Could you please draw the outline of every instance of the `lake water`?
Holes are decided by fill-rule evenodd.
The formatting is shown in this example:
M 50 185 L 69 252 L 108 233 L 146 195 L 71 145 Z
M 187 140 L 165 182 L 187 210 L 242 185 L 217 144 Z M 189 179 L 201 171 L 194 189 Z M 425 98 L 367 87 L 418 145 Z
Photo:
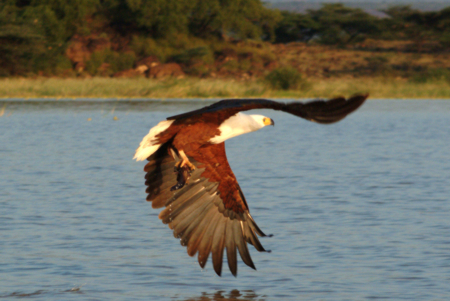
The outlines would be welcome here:
M 379 299 L 406 300 L 449 300 L 450 294 L 450 100 L 370 100 L 358 111 L 335 125 L 318 125 L 280 112 L 268 111 L 262 112 L 275 120 L 277 125 L 226 141 L 228 158 L 245 194 L 253 216 L 263 231 L 275 235 L 260 242 L 273 253 L 259 253 L 249 246 L 257 271 L 252 270 L 239 261 L 238 277 L 234 278 L 225 265 L 222 278 L 215 275 L 210 261 L 203 271 L 173 236 L 171 230 L 158 219 L 159 210 L 153 210 L 145 200 L 143 162 L 132 161 L 134 150 L 151 127 L 168 116 L 198 108 L 211 102 L 206 100 L 172 101 L 85 101 L 3 100 L 0 104 L 0 262 L 0 298 L 12 299 L 17 298 L 43 300 L 225 300 L 356 300 Z

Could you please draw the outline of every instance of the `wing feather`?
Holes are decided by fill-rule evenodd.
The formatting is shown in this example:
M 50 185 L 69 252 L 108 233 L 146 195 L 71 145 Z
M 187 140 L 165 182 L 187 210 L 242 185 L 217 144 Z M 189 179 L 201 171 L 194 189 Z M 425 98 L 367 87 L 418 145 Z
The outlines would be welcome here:
M 216 228 L 214 234 L 212 242 L 212 256 L 213 266 L 216 273 L 220 276 L 222 269 L 223 255 L 226 233 L 227 218 L 223 216 L 220 217 Z
M 247 242 L 253 245 L 257 250 L 261 252 L 265 252 L 266 250 L 264 249 L 252 228 L 247 225 L 243 228 L 245 228 L 244 236 Z
M 243 222 L 239 220 L 240 225 L 239 229 L 239 233 L 235 228 L 233 233 L 236 234 L 238 233 L 241 234 L 236 237 L 236 244 L 238 248 L 239 252 L 240 255 L 244 263 L 253 269 L 257 270 L 256 269 L 249 253 L 249 252 L 246 241 L 244 239 L 243 234 L 242 236 L 243 230 Z
M 204 268 L 208 259 L 210 251 L 211 251 L 212 241 L 215 230 L 221 218 L 222 217 L 218 214 L 213 213 L 211 218 L 211 222 L 203 235 L 202 239 L 198 248 L 198 261 L 201 267 Z
M 193 247 L 193 243 L 188 244 L 194 240 L 194 236 L 199 225 L 204 219 L 204 217 L 208 212 L 214 205 L 211 203 L 206 203 L 191 214 L 190 219 L 186 218 L 180 226 L 179 225 L 180 229 L 186 225 L 185 231 L 181 234 L 180 241 L 181 245 L 188 247 L 188 254 L 191 256 L 195 255 L 196 249 L 192 255 L 189 247 Z M 177 229 L 174 230 L 178 231 Z
M 165 207 L 159 214 L 159 218 L 173 230 L 174 237 L 179 238 L 182 245 L 187 247 L 188 255 L 193 256 L 198 253 L 198 263 L 204 269 L 210 254 L 215 272 L 221 276 L 223 263 L 223 255 L 226 247 L 228 265 L 232 274 L 237 276 L 237 252 L 239 252 L 244 263 L 255 269 L 254 265 L 247 247 L 247 242 L 254 245 L 258 251 L 265 251 L 256 235 L 265 236 L 256 224 L 247 209 L 241 212 L 242 208 L 248 208 L 243 194 L 226 160 L 223 143 L 204 147 L 200 155 L 192 157 L 188 154 L 190 160 L 196 167 L 184 188 L 174 191 L 169 190 L 176 183 L 177 174 L 173 172 L 175 164 L 179 159 L 175 153 L 167 151 L 172 145 L 162 145 L 164 149 L 149 158 L 150 162 L 145 167 L 149 197 L 147 199 L 152 202 L 152 206 Z M 217 165 L 218 158 L 224 159 Z M 156 183 L 148 180 L 153 178 Z M 236 207 L 239 211 L 233 211 Z
M 235 237 L 239 234 L 234 234 L 239 230 L 239 221 L 235 220 L 229 220 L 227 223 L 226 231 L 227 235 L 225 237 L 225 242 L 227 253 L 227 259 L 229 268 L 232 274 L 235 276 L 237 275 L 237 259 L 236 246 Z M 235 229 L 236 227 L 237 231 Z
M 183 199 L 172 205 L 172 204 L 168 205 L 160 214 L 159 218 L 166 224 L 173 223 L 171 222 L 177 220 L 180 215 L 191 206 L 197 205 L 201 202 L 197 202 L 207 193 L 202 187 L 198 187 L 188 198 L 181 198 Z M 172 228 L 172 225 L 169 226 Z
M 368 97 L 367 93 L 366 95 L 357 95 L 353 96 L 348 99 L 341 97 L 334 98 L 329 100 L 315 100 L 305 103 L 297 102 L 287 103 L 283 103 L 265 99 L 226 99 L 200 109 L 185 113 L 173 116 L 167 118 L 167 120 L 176 120 L 178 121 L 190 119 L 201 115 L 205 118 L 209 116 L 215 119 L 220 124 L 225 120 L 239 112 L 255 109 L 270 109 L 283 111 L 308 120 L 325 124 L 337 122 L 361 106 Z
M 215 213 L 217 209 L 215 206 L 210 206 L 209 209 L 205 210 L 199 218 L 203 218 L 202 219 L 199 223 L 197 228 L 193 230 L 193 232 L 188 242 L 187 243 L 187 251 L 189 256 L 194 256 L 198 251 L 199 246 L 201 241 L 202 241 L 204 233 L 206 232 L 211 221 L 211 220 L 207 218 L 209 217 Z
M 266 237 L 267 235 L 261 230 L 253 219 L 253 218 L 248 211 L 246 215 L 249 222 L 250 227 L 260 236 L 262 237 Z
M 358 95 L 347 99 L 340 97 L 332 99 L 326 101 L 322 100 L 317 100 L 306 103 L 288 103 L 282 110 L 286 112 L 311 121 L 327 124 L 336 122 L 341 120 L 349 114 L 354 111 L 362 105 L 368 96 L 369 95 Z
M 174 231 L 174 236 L 179 239 L 183 232 L 187 227 L 192 219 L 197 218 L 194 214 L 195 211 L 200 208 L 205 207 L 205 205 L 209 204 L 211 197 L 205 190 L 197 201 L 188 207 L 182 206 L 186 208 L 180 208 L 180 212 L 174 219 L 172 223 L 171 227 Z

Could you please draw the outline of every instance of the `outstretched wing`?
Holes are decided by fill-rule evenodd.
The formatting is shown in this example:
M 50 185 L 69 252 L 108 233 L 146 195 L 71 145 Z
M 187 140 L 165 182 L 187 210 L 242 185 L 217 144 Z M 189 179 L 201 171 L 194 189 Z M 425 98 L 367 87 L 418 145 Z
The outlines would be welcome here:
M 230 270 L 233 275 L 237 276 L 237 250 L 245 264 L 255 269 L 246 244 L 251 243 L 258 251 L 265 251 L 257 236 L 266 236 L 255 223 L 249 212 L 246 201 L 237 181 L 226 159 L 224 143 L 202 147 L 200 152 L 188 154 L 190 161 L 196 168 L 191 175 L 188 182 L 181 190 L 169 191 L 177 182 L 177 176 L 174 172 L 174 164 L 180 160 L 175 150 L 171 148 L 170 143 L 166 143 L 153 155 L 147 160 L 151 161 L 143 168 L 146 172 L 147 200 L 152 202 L 153 208 L 165 207 L 158 217 L 173 230 L 174 237 L 179 238 L 182 245 L 187 247 L 188 254 L 193 257 L 198 251 L 198 261 L 201 267 L 205 266 L 211 252 L 215 272 L 220 276 L 222 269 L 223 254 L 225 249 Z
M 337 122 L 360 107 L 369 95 L 356 95 L 347 99 L 343 97 L 334 98 L 329 100 L 316 100 L 305 103 L 298 102 L 284 103 L 263 99 L 229 99 L 223 100 L 206 107 L 193 111 L 174 116 L 168 117 L 167 120 L 183 120 L 201 115 L 207 116 L 212 113 L 215 119 L 220 118 L 219 123 L 225 120 L 239 112 L 254 109 L 267 109 L 280 110 L 311 121 L 327 124 Z

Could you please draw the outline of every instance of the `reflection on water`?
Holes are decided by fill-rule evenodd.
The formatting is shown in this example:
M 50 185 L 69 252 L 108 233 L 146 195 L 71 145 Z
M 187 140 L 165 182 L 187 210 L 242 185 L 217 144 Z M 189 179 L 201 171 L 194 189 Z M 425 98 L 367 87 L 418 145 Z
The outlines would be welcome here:
M 186 299 L 186 301 L 228 301 L 232 300 L 243 301 L 263 301 L 265 300 L 264 296 L 258 296 L 254 291 L 250 290 L 244 290 L 240 291 L 235 289 L 228 292 L 220 290 L 214 293 L 207 293 L 203 292 L 200 297 L 190 298 Z
M 280 112 L 268 111 L 262 112 L 275 120 L 276 126 L 227 141 L 227 155 L 256 221 L 263 231 L 275 235 L 260 242 L 273 253 L 259 253 L 250 248 L 257 272 L 239 262 L 237 279 L 224 270 L 223 277 L 216 277 L 209 261 L 204 271 L 199 268 L 196 258 L 189 257 L 149 203 L 145 202 L 143 163 L 131 161 L 134 151 L 149 128 L 167 117 L 209 103 L 202 100 L 157 102 L 112 100 L 100 101 L 3 101 L 0 106 L 0 298 L 27 298 L 41 300 L 79 300 L 80 296 L 87 300 L 283 300 L 362 300 L 367 299 L 446 300 L 450 294 L 448 282 L 450 278 L 450 185 L 450 100 L 371 100 L 358 111 L 339 123 L 327 126 L 307 122 Z
M 258 296 L 254 291 L 250 290 L 244 290 L 240 291 L 235 289 L 228 292 L 221 290 L 219 290 L 213 293 L 208 293 L 204 292 L 200 294 L 202 295 L 197 297 L 192 297 L 182 300 L 187 301 L 228 301 L 232 300 L 241 301 L 265 301 L 265 296 Z M 53 291 L 39 290 L 29 293 L 19 292 L 15 292 L 5 295 L 0 295 L 0 298 L 27 298 L 46 297 L 44 296 L 50 297 L 53 295 L 58 295 L 62 298 L 67 297 L 67 293 L 76 294 L 84 294 L 80 287 L 76 287 L 71 289 L 62 291 Z
M 38 290 L 30 293 L 20 292 L 15 292 L 8 294 L 4 295 L 0 295 L 0 298 L 25 298 L 29 297 L 35 299 L 33 298 L 40 297 L 45 297 L 45 295 L 51 296 L 52 295 L 58 294 L 59 295 L 68 293 L 77 294 L 84 294 L 81 290 L 81 286 L 77 287 L 75 287 L 71 289 L 60 291 L 54 291 Z
M 16 292 L 14 292 L 10 294 L 6 295 L 0 295 L 0 298 L 9 298 L 16 297 L 20 298 L 27 297 L 32 297 L 34 296 L 43 294 L 46 291 L 40 290 L 30 293 Z

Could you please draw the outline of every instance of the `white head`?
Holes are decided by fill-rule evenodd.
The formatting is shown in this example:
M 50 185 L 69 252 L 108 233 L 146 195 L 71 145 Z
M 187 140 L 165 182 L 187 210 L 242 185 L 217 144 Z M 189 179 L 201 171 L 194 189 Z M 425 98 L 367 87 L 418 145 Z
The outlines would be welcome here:
M 241 113 L 237 113 L 237 114 L 224 121 L 219 128 L 221 134 L 216 136 L 209 140 L 210 142 L 215 143 L 220 143 L 230 138 L 247 133 L 253 132 L 258 130 L 268 125 L 274 125 L 274 121 L 266 116 L 258 115 L 248 115 Z
M 274 122 L 271 118 L 261 115 L 249 115 L 252 119 L 258 123 L 259 127 L 258 129 L 262 128 L 268 125 L 270 125 L 274 126 Z

